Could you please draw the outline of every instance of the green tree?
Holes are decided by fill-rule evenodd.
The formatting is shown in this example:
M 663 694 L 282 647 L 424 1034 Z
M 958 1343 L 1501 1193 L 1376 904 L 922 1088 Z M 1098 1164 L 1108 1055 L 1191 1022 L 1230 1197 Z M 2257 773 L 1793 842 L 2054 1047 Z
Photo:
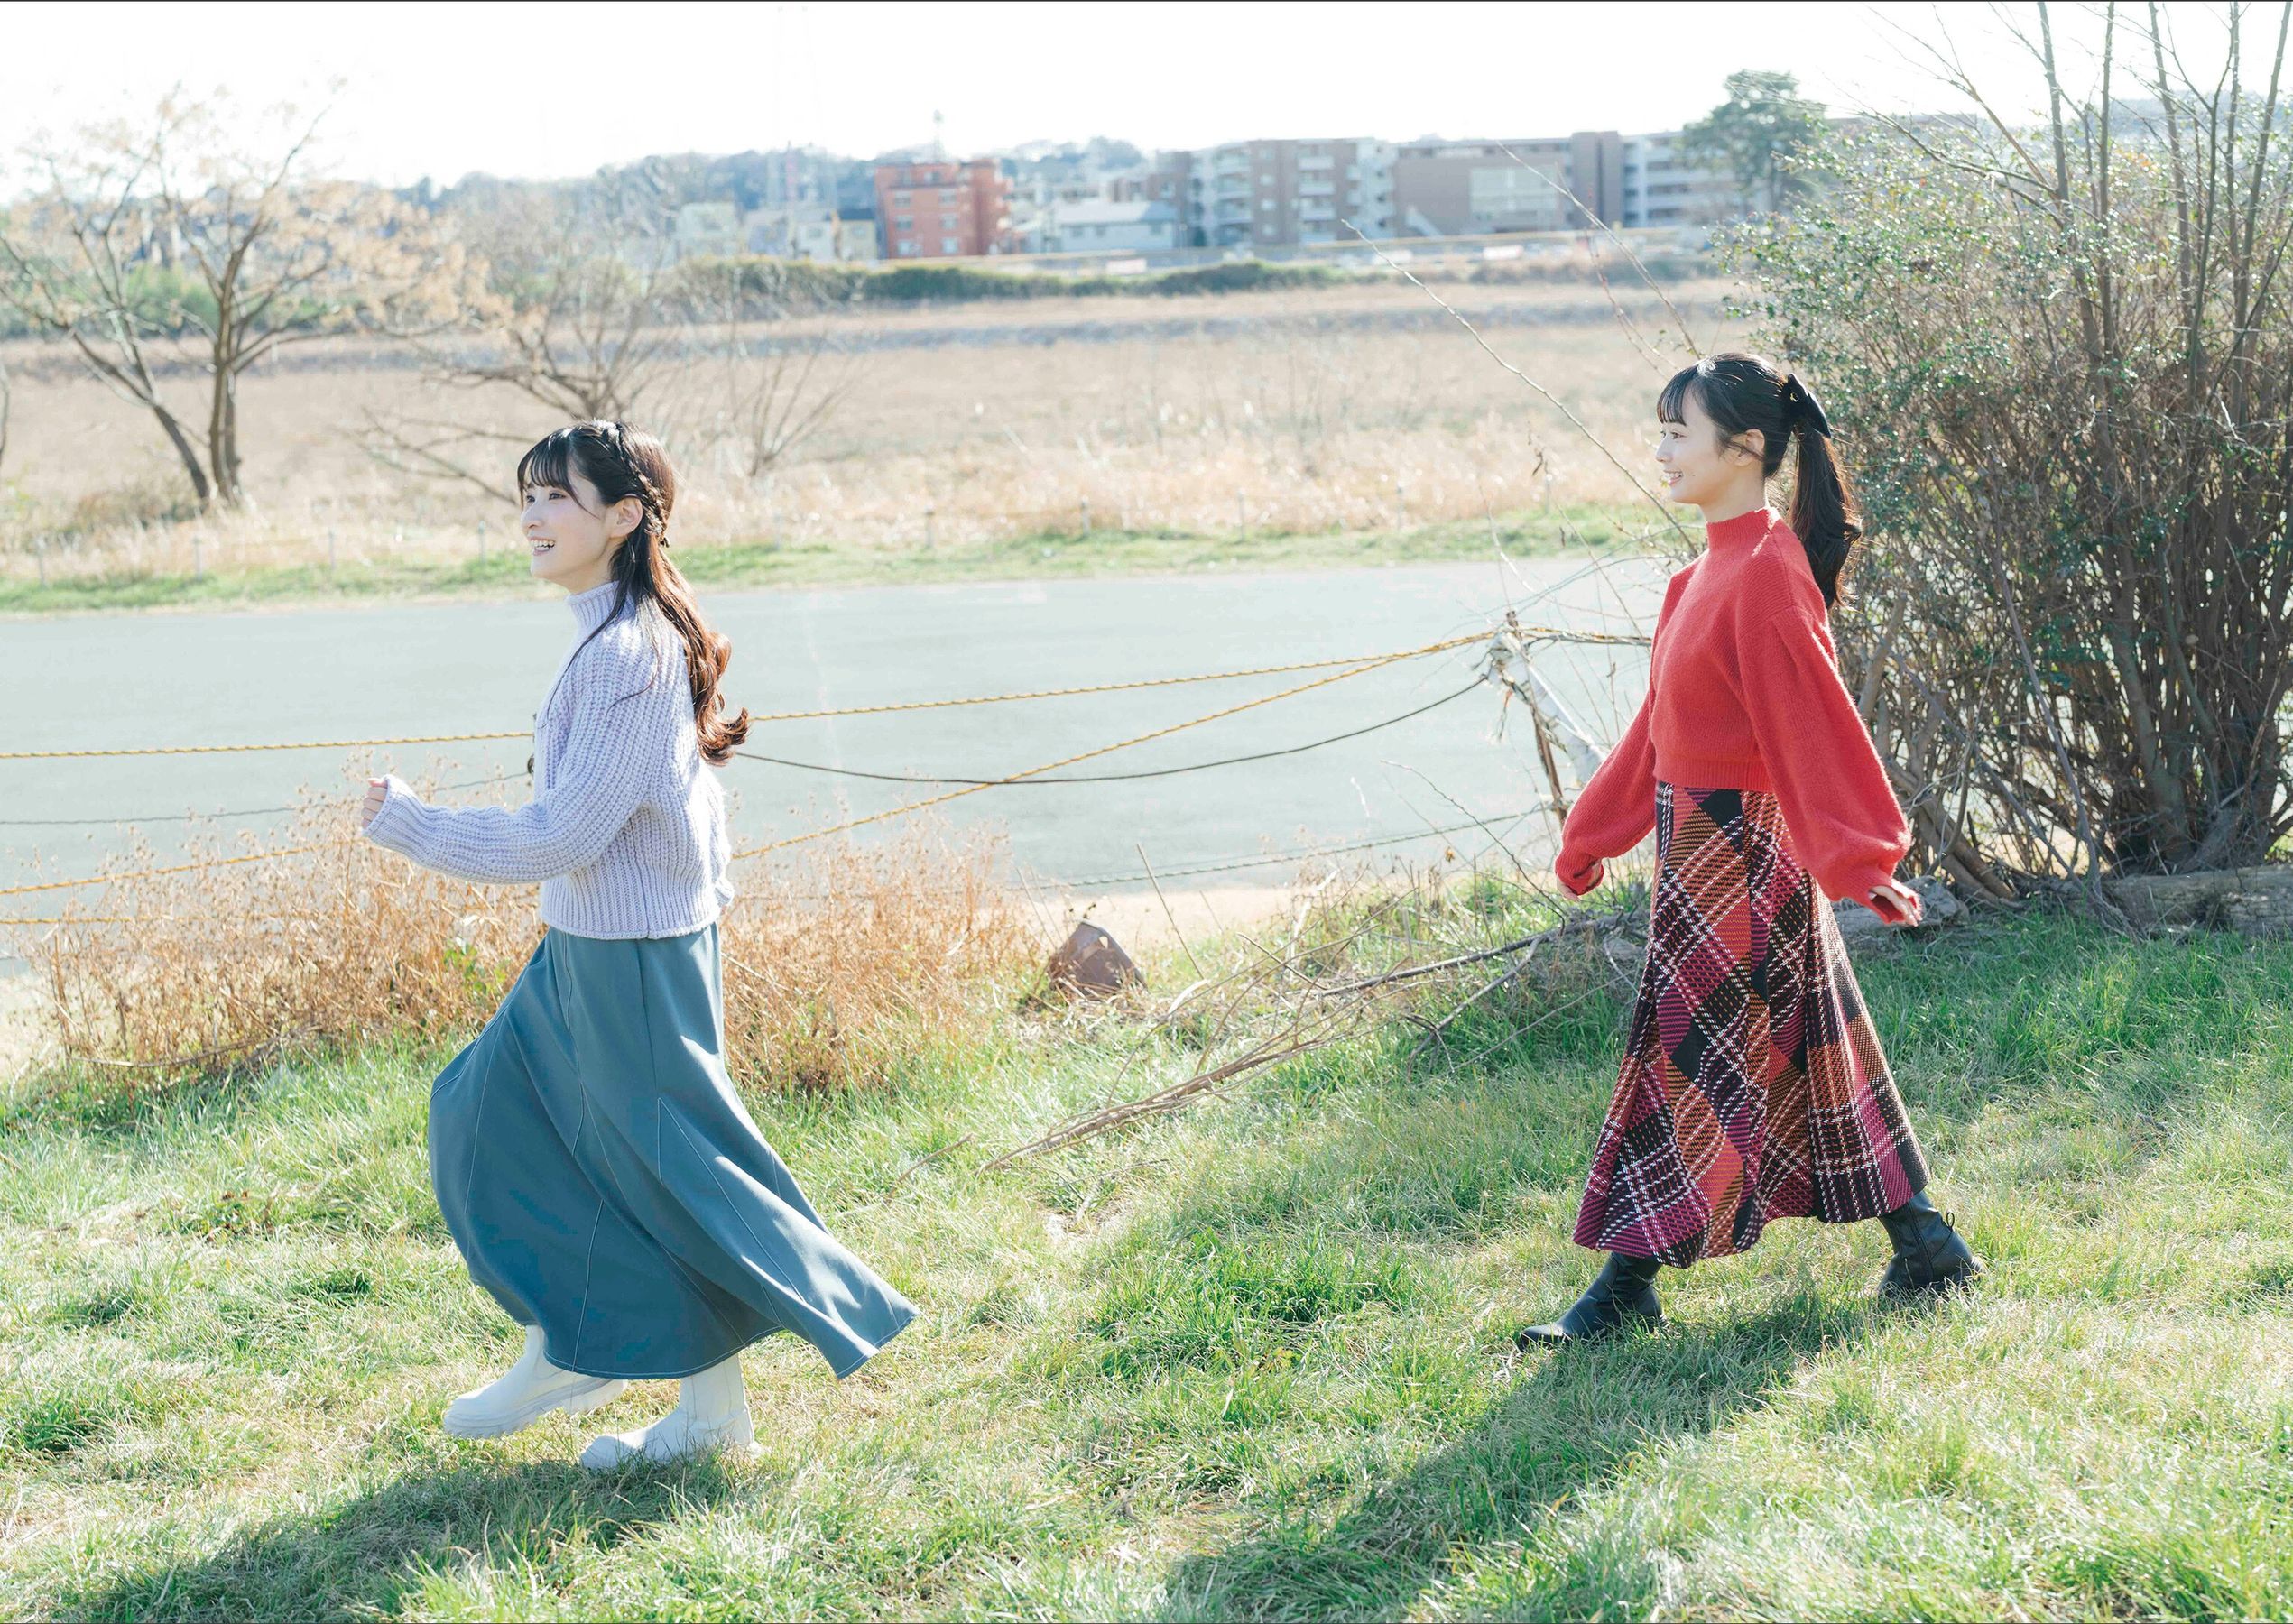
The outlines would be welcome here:
M 1727 100 L 1685 129 L 1685 155 L 1692 164 L 1734 178 L 1743 211 L 1776 214 L 1811 189 L 1805 161 L 1828 134 L 1824 105 L 1798 95 L 1797 78 L 1789 73 L 1746 70 L 1730 74 L 1725 82 Z

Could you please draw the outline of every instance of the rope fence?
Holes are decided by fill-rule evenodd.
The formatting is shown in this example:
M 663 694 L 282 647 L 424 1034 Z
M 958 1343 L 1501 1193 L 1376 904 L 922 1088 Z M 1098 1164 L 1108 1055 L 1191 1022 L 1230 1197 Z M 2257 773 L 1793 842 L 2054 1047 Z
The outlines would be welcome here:
M 1477 632 L 1424 649 L 1380 654 L 1347 656 L 1213 672 L 973 697 L 761 714 L 750 717 L 754 725 L 984 706 L 1142 690 L 1358 665 L 1374 666 L 1484 639 L 1486 632 Z M 413 744 L 504 742 L 532 738 L 529 729 L 370 738 L 36 751 L 0 751 L 0 761 L 70 760 L 270 752 L 310 750 L 360 750 Z M 1534 626 L 1518 629 L 1526 641 L 1646 646 L 1644 636 Z
M 756 856 L 946 804 L 990 789 L 1013 784 L 1308 692 L 1405 660 L 1484 641 L 1487 633 L 1478 632 L 1377 658 L 1334 674 L 1130 738 L 1069 756 L 1000 779 L 977 783 L 824 828 L 768 843 L 734 854 L 735 859 Z
M 955 779 L 873 772 L 792 761 L 746 751 L 735 753 L 781 766 L 883 781 L 957 785 L 942 793 L 737 851 L 735 860 L 750 859 L 933 808 L 991 789 L 1158 778 L 1295 754 L 1397 724 L 1465 697 L 1483 678 L 1401 715 L 1306 743 L 1214 761 L 1129 773 L 1051 776 L 1071 767 L 1407 661 L 1485 641 L 1491 633 L 1482 630 L 1382 654 L 1291 662 L 1216 672 L 967 697 L 772 714 L 752 720 L 772 722 L 911 712 L 1154 688 L 1343 667 L 1327 675 L 1000 778 Z M 0 752 L 0 761 L 79 760 L 322 749 L 361 749 L 399 744 L 501 741 L 531 737 L 530 732 L 435 734 L 378 739 Z M 228 856 L 212 856 L 119 872 L 0 887 L 0 898 L 32 896 L 310 855 L 355 844 L 357 835 Z M 1514 641 L 1645 645 L 1649 639 L 1636 635 L 1512 625 Z M 6 826 L 69 826 L 103 821 L 93 819 L 8 819 Z M 453 789 L 507 781 L 511 774 L 468 781 Z M 43 919 L 0 918 L 0 926 L 52 923 Z M 1234 867 L 1261 866 L 1285 859 L 1271 857 L 1237 863 Z M 1123 882 L 1118 878 L 1074 881 L 1080 887 Z M 1216 865 L 1183 871 L 1187 874 L 1218 872 Z M 1367 845 L 1419 837 L 1411 835 Z

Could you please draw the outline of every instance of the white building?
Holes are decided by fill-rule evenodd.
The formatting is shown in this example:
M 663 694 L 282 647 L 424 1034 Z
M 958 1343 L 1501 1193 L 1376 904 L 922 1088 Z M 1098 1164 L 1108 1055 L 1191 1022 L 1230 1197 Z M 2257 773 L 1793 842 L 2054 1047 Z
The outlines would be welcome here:
M 1691 166 L 1685 161 L 1683 132 L 1675 131 L 1625 136 L 1623 143 L 1621 225 L 1629 227 L 1696 226 L 1736 216 L 1740 209 L 1733 183 L 1726 178 Z
M 751 211 L 742 223 L 748 254 L 823 262 L 868 263 L 880 257 L 874 218 L 857 210 L 848 216 L 823 204 L 803 204 L 791 208 L 766 208 Z
M 738 210 L 731 202 L 700 202 L 683 205 L 676 213 L 672 236 L 677 259 L 735 257 L 744 252 L 745 242 Z
M 1090 252 L 1101 250 L 1130 252 L 1166 251 L 1179 246 L 1179 223 L 1176 210 L 1167 203 L 1147 200 L 1115 202 L 1093 200 L 1054 203 L 1042 216 L 1040 241 L 1042 252 Z

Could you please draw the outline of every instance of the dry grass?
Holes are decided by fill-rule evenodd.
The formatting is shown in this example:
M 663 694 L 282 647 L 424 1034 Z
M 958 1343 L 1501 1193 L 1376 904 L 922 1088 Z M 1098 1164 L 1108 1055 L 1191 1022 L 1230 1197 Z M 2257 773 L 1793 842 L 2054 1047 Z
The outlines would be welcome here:
M 884 845 L 828 847 L 784 870 L 750 868 L 738 876 L 744 893 L 725 917 L 720 935 L 725 961 L 727 1041 L 737 1077 L 764 1086 L 813 1090 L 883 1084 L 921 1061 L 978 1042 L 1023 991 L 1044 947 L 998 880 L 1003 858 L 999 841 L 975 835 L 957 840 L 929 827 Z
M 540 937 L 530 889 L 470 885 L 433 873 L 346 832 L 340 803 L 312 803 L 283 844 L 319 844 L 310 856 L 194 871 L 110 884 L 23 942 L 45 992 L 37 1015 L 50 1046 L 62 1055 L 131 1080 L 241 1066 L 283 1050 L 312 1050 L 395 1038 L 434 1039 L 468 1033 L 488 1016 Z M 937 1046 L 975 1040 L 1022 988 L 1038 943 L 994 883 L 1003 854 L 990 839 L 959 843 L 927 829 L 896 844 L 816 854 L 800 870 L 746 869 L 735 878 L 744 893 L 722 919 L 728 1057 L 736 1080 L 754 1088 L 813 1090 L 882 1084 Z M 154 865 L 146 847 L 118 854 L 106 872 L 123 874 Z M 245 850 L 217 838 L 193 841 L 193 862 Z
M 873 344 L 854 397 L 796 462 L 753 481 L 707 428 L 720 364 L 697 364 L 669 380 L 643 413 L 669 429 L 687 472 L 679 531 L 697 542 L 796 544 L 887 551 L 1087 528 L 1198 535 L 1355 532 L 1635 499 L 1617 470 L 1411 288 L 1371 284 L 1331 291 L 1128 302 L 1062 300 L 1018 309 L 881 312 L 849 318 L 849 338 Z M 513 400 L 476 393 L 438 401 L 418 374 L 357 349 L 300 351 L 296 369 L 251 376 L 243 396 L 253 512 L 202 518 L 186 513 L 165 448 L 146 420 L 75 372 L 60 352 L 14 346 L 17 432 L 0 477 L 0 574 L 29 578 L 43 544 L 50 577 L 189 571 L 264 565 L 318 565 L 370 560 L 444 561 L 475 557 L 482 525 L 498 549 L 512 539 L 507 508 L 470 487 L 418 481 L 370 461 L 356 439 L 366 411 L 445 411 L 517 437 L 555 426 Z M 1556 392 L 1630 463 L 1639 456 L 1658 365 L 1626 333 L 1597 286 L 1447 288 L 1502 352 Z M 1679 293 L 1706 345 L 1719 334 L 1714 287 Z M 472 446 L 476 463 L 497 474 L 515 448 Z M 1645 296 L 1623 300 L 1651 333 L 1665 318 Z

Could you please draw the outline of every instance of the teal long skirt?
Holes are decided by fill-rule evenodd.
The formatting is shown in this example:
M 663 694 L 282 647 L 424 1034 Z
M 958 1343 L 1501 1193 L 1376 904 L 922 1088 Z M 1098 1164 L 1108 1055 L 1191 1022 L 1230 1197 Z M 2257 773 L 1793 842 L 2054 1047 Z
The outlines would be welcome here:
M 737 1099 L 723 1064 L 722 985 L 717 927 L 676 937 L 610 941 L 548 930 L 495 1017 L 436 1079 L 428 1133 L 434 1187 L 448 1225 L 475 1280 L 520 1324 L 543 1327 L 549 1362 L 582 1374 L 633 1379 L 681 1378 L 714 1365 L 772 1331 L 791 1331 L 817 1347 L 839 1378 L 852 1373 L 910 1322 L 916 1309 L 831 1235 Z

